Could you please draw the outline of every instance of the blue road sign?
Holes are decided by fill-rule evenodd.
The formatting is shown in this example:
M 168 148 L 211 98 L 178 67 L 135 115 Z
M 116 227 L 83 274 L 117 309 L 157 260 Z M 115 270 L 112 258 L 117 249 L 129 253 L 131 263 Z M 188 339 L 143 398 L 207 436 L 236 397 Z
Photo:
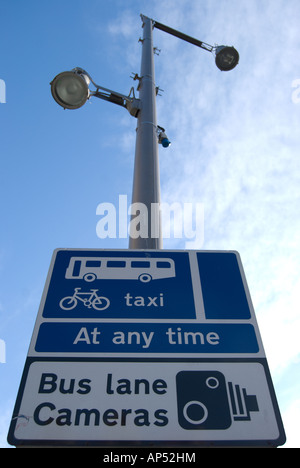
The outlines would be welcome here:
M 102 353 L 124 353 L 130 355 L 144 354 L 209 355 L 264 355 L 257 325 L 238 253 L 234 252 L 178 251 L 83 250 L 59 249 L 54 254 L 37 321 L 33 340 L 30 349 L 31 355 L 54 352 L 62 354 L 69 353 L 81 354 L 92 353 L 98 356 Z M 117 340 L 114 333 L 124 336 L 124 342 Z
M 9 442 L 14 445 L 42 446 L 97 445 L 101 446 L 160 445 L 197 446 L 226 445 L 277 446 L 283 444 L 285 437 L 279 411 L 247 285 L 238 252 L 229 251 L 146 251 L 57 249 L 53 256 L 29 350 L 9 433 Z
M 196 319 L 196 314 L 189 252 L 160 252 L 150 253 L 110 251 L 58 251 L 51 278 L 43 311 L 43 318 L 107 318 Z M 231 319 L 246 320 L 252 317 L 242 278 L 236 252 L 197 252 L 197 259 L 204 305 L 205 319 Z
M 157 253 L 122 251 L 73 251 L 64 250 L 58 251 L 55 262 L 43 311 L 43 318 L 89 318 L 174 319 L 195 319 L 196 315 L 193 292 L 190 266 L 188 253 Z

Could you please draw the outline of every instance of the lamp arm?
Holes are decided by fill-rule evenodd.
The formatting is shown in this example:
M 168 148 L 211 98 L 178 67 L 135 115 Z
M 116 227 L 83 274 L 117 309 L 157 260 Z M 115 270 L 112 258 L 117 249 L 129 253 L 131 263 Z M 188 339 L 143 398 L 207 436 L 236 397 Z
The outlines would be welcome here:
M 79 67 L 75 67 L 72 71 L 81 75 L 86 75 L 86 76 L 94 86 L 96 88 L 95 92 L 90 90 L 90 96 L 94 96 L 107 101 L 111 102 L 127 109 L 132 116 L 137 117 L 138 113 L 141 108 L 141 101 L 135 97 L 134 90 L 132 87 L 128 96 L 118 92 L 113 91 L 109 89 L 103 87 L 94 82 L 92 78 L 87 71 Z
M 126 104 L 127 100 L 124 96 L 119 94 L 112 91 L 104 92 L 97 88 L 97 90 L 90 93 L 91 96 L 94 96 L 107 101 L 112 102 L 116 104 L 126 108 Z
M 192 37 L 185 34 L 170 27 L 158 22 L 154 20 L 152 20 L 153 22 L 153 26 L 163 31 L 179 38 L 183 40 L 199 47 L 210 52 L 212 52 L 215 48 L 215 47 L 211 45 Z
M 135 98 L 133 87 L 131 89 L 128 96 L 101 86 L 94 82 L 94 81 L 88 72 L 80 67 L 77 67 L 72 70 L 76 73 L 87 76 L 96 89 L 95 91 L 90 91 L 90 96 L 94 96 L 99 98 L 105 100 L 112 102 L 126 108 L 134 103 L 136 106 L 136 101 L 140 101 Z M 131 98 L 131 93 L 133 95 Z

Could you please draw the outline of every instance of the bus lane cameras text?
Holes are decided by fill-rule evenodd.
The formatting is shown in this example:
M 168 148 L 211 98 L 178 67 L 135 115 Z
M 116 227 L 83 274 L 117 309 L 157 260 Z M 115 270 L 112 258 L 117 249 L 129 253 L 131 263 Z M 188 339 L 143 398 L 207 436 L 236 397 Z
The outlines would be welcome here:
M 121 409 L 107 408 L 102 409 L 96 408 L 89 409 L 85 408 L 72 409 L 68 408 L 58 408 L 53 402 L 45 401 L 37 406 L 33 414 L 33 419 L 36 424 L 40 426 L 49 426 L 50 424 L 60 426 L 98 426 L 102 423 L 107 426 L 128 426 L 132 424 L 139 427 L 154 425 L 159 427 L 166 426 L 169 421 L 167 415 L 167 410 L 160 408 L 151 411 L 141 408 L 125 408 Z M 155 379 L 151 381 L 147 379 L 130 379 L 126 378 L 114 379 L 113 374 L 109 373 L 106 376 L 106 381 L 104 386 L 106 395 L 113 395 L 119 398 L 126 395 L 133 395 L 133 401 L 135 395 L 145 395 L 164 396 L 167 392 L 167 384 L 165 380 L 161 379 Z M 43 373 L 40 380 L 38 393 L 46 395 L 60 394 L 87 395 L 92 391 L 92 380 L 88 378 L 78 379 L 73 378 L 71 379 L 60 378 L 54 373 Z M 102 401 L 99 395 L 98 401 Z M 98 394 L 100 389 L 96 389 Z

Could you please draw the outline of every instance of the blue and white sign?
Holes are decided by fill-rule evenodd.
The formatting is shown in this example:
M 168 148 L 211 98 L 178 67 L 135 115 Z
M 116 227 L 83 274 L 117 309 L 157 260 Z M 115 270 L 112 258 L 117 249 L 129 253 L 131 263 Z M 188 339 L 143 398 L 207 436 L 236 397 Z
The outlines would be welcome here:
M 65 322 L 51 323 L 46 323 L 41 324 L 35 349 L 39 352 L 74 352 L 75 348 L 77 352 L 108 353 L 141 353 L 145 354 L 154 353 L 160 356 L 166 353 L 187 355 L 195 352 L 215 354 L 224 353 L 249 353 L 256 354 L 259 350 L 254 327 L 248 324 L 188 324 L 184 323 L 179 326 L 172 323 L 118 323 L 103 323 L 91 322 L 87 323 L 79 322 L 69 324 Z
M 69 318 L 150 319 L 195 319 L 196 315 L 190 267 L 188 254 L 164 253 L 156 254 L 126 251 L 84 251 L 58 251 L 56 257 L 45 304 L 43 310 L 43 318 Z
M 238 252 L 156 251 L 138 251 L 76 250 L 60 249 L 54 254 L 30 349 L 30 356 L 53 354 L 57 356 L 100 356 L 107 353 L 118 356 L 182 356 L 264 356 L 260 337 Z
M 93 250 L 59 249 L 54 253 L 36 322 L 9 433 L 9 440 L 12 445 L 49 445 L 148 446 L 231 445 L 278 446 L 284 443 L 285 437 L 275 394 L 240 259 L 238 252 Z

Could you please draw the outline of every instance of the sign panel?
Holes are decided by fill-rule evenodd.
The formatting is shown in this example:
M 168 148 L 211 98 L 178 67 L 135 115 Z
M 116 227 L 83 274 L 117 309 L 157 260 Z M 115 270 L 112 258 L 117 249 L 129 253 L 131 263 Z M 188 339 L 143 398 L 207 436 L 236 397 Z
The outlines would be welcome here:
M 14 437 L 26 445 L 28 437 L 33 444 L 67 445 L 71 443 L 108 446 L 117 445 L 170 445 L 186 446 L 194 443 L 213 445 L 241 445 L 250 444 L 258 446 L 265 444 L 273 445 L 275 440 L 280 442 L 280 430 L 277 423 L 277 410 L 273 403 L 268 382 L 268 372 L 262 362 L 173 362 L 104 362 L 93 359 L 88 361 L 48 361 L 31 359 L 24 377 L 25 392 L 17 407 L 18 415 L 15 419 Z
M 223 357 L 250 356 L 265 357 L 252 305 L 238 253 L 234 252 L 160 251 L 139 251 L 73 250 L 62 249 L 55 251 L 29 351 L 29 356 L 64 356 L 99 357 L 108 353 L 118 357 L 158 357 L 179 356 L 202 357 L 211 355 Z
M 189 445 L 243 445 L 276 446 L 284 443 L 285 436 L 252 304 L 238 252 L 229 251 L 155 251 L 58 249 L 54 253 L 33 334 L 9 434 L 9 440 L 12 445 L 62 445 L 66 444 L 103 445 Z
M 172 323 L 139 323 L 135 322 L 125 323 L 103 323 L 91 322 L 87 323 L 81 322 L 71 323 L 42 323 L 35 347 L 36 352 L 44 352 L 67 353 L 71 352 L 82 353 L 103 353 L 150 354 L 155 354 L 160 356 L 164 354 L 199 354 L 206 353 L 210 354 L 255 353 L 259 350 L 254 327 L 248 324 L 192 324 L 180 323 L 180 325 Z
M 43 312 L 43 318 L 101 318 L 180 319 L 196 319 L 196 314 L 188 252 L 184 255 L 162 251 L 156 254 L 127 251 L 102 251 L 98 252 L 94 251 L 58 251 L 56 258 Z

